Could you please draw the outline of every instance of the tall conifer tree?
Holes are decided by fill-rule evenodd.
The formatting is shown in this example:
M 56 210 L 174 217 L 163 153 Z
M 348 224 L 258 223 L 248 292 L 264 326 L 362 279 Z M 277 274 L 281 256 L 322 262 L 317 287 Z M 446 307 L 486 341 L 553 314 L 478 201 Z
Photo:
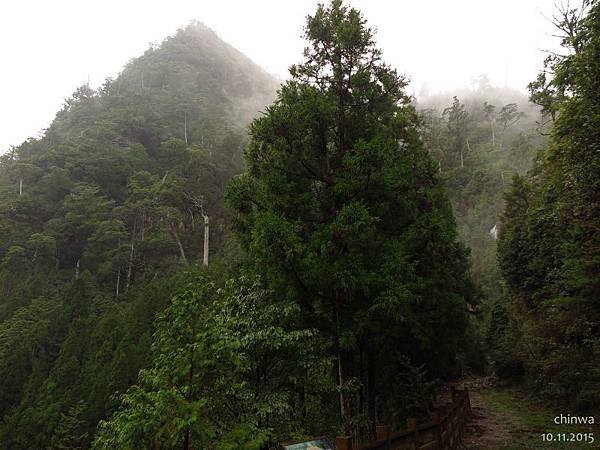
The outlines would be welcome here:
M 251 125 L 251 141 L 245 153 L 248 172 L 231 183 L 227 197 L 236 212 L 234 224 L 243 244 L 276 289 L 298 299 L 303 308 L 303 319 L 330 335 L 332 354 L 336 361 L 341 416 L 348 421 L 360 414 L 370 416 L 372 424 L 394 376 L 394 354 L 399 350 L 414 359 L 424 358 L 422 351 L 430 352 L 430 370 L 446 370 L 451 364 L 465 325 L 465 304 L 472 292 L 468 277 L 466 250 L 455 241 L 455 226 L 448 200 L 418 134 L 419 119 L 405 92 L 406 80 L 382 61 L 381 51 L 376 47 L 372 30 L 358 11 L 344 6 L 341 0 L 333 0 L 329 6 L 320 5 L 314 15 L 308 17 L 304 35 L 308 43 L 303 62 L 290 68 L 292 79 L 283 85 L 274 104 Z

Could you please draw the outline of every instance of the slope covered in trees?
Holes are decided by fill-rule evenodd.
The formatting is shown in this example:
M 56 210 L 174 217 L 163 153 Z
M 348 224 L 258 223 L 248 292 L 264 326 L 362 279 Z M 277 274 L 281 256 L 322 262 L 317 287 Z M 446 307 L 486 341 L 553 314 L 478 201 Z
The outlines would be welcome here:
M 210 217 L 210 258 L 221 253 L 228 219 L 221 200 L 228 178 L 242 170 L 241 152 L 247 140 L 245 126 L 273 98 L 276 82 L 239 52 L 226 44 L 204 25 L 195 22 L 129 63 L 115 80 L 108 80 L 98 91 L 83 85 L 69 98 L 41 139 L 32 139 L 3 155 L 0 164 L 0 286 L 0 448 L 48 448 L 76 448 L 89 446 L 98 420 L 107 414 L 113 393 L 124 390 L 136 380 L 138 370 L 148 364 L 154 316 L 169 301 L 186 265 L 203 258 L 204 216 Z
M 545 69 L 531 86 L 532 96 L 552 122 L 550 141 L 529 176 L 515 178 L 506 199 L 499 248 L 500 264 L 511 294 L 514 320 L 520 334 L 509 336 L 513 354 L 523 362 L 529 385 L 552 401 L 560 400 L 585 411 L 596 411 L 600 404 L 600 314 L 598 301 L 600 290 L 600 186 L 599 182 L 600 166 L 600 4 L 596 1 L 584 2 L 584 10 L 561 10 L 556 25 L 563 36 L 562 45 L 567 55 L 555 55 L 548 59 Z
M 497 302 L 502 296 L 501 277 L 497 266 L 495 238 L 504 204 L 503 193 L 509 189 L 512 178 L 515 174 L 523 174 L 528 171 L 537 153 L 545 141 L 539 108 L 529 102 L 524 94 L 510 89 L 491 86 L 486 76 L 482 75 L 476 79 L 473 88 L 446 94 L 433 95 L 420 98 L 416 106 L 423 116 L 422 134 L 425 144 L 431 156 L 437 163 L 440 177 L 444 180 L 457 222 L 460 239 L 470 248 L 473 265 L 473 275 L 487 299 L 487 304 Z
M 436 163 L 440 178 L 444 181 L 457 223 L 459 239 L 469 248 L 472 264 L 472 277 L 478 288 L 479 301 L 472 313 L 469 346 L 465 351 L 462 367 L 465 373 L 494 373 L 502 378 L 522 373 L 522 365 L 512 352 L 513 343 L 506 339 L 505 325 L 498 326 L 498 321 L 503 321 L 509 316 L 508 295 L 497 259 L 497 239 L 504 203 L 504 195 L 510 188 L 512 177 L 517 174 L 524 175 L 529 169 L 546 140 L 547 127 L 542 119 L 539 107 L 529 102 L 524 94 L 510 89 L 491 86 L 486 75 L 475 78 L 472 88 L 449 93 L 423 96 L 419 98 L 416 106 L 422 117 L 421 130 L 425 146 Z

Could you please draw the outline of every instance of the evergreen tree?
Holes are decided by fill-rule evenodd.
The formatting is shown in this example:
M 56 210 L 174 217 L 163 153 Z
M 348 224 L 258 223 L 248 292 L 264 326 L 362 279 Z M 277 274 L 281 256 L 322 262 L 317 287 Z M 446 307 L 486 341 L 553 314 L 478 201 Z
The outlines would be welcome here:
M 307 19 L 305 62 L 291 67 L 292 80 L 283 85 L 274 104 L 251 125 L 251 141 L 245 153 L 248 172 L 231 183 L 228 198 L 236 213 L 233 222 L 244 247 L 276 291 L 286 292 L 300 303 L 305 322 L 318 325 L 331 342 L 332 356 L 336 357 L 340 413 L 348 429 L 361 414 L 375 419 L 376 399 L 391 391 L 386 382 L 386 370 L 395 371 L 387 356 L 393 348 L 401 348 L 418 362 L 426 362 L 433 373 L 446 373 L 451 369 L 465 325 L 465 303 L 473 299 L 465 248 L 458 244 L 451 209 L 433 165 L 420 141 L 418 116 L 404 91 L 406 81 L 382 61 L 371 30 L 359 12 L 335 0 L 328 6 L 319 6 L 316 13 Z

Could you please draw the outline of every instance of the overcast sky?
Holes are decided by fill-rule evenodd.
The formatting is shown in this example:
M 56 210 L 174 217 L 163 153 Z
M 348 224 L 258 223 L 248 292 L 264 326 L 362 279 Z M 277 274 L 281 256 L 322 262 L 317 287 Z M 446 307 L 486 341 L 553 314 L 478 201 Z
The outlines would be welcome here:
M 80 85 L 89 81 L 93 88 L 99 86 L 105 78 L 117 76 L 122 66 L 130 59 L 141 54 L 152 43 L 158 43 L 194 18 L 203 22 L 269 72 L 285 77 L 289 65 L 300 60 L 304 43 L 301 38 L 305 16 L 315 10 L 318 0 L 171 0 L 167 1 L 137 0 L 22 0 L 16 1 L 0 0 L 0 54 L 3 62 L 0 71 L 0 153 L 47 128 L 65 99 Z M 362 10 L 370 25 L 378 28 L 377 40 L 384 53 L 384 59 L 412 79 L 411 92 L 418 93 L 425 82 L 431 92 L 469 86 L 473 77 L 485 72 L 496 87 L 507 85 L 525 91 L 527 83 L 536 76 L 544 57 L 541 49 L 557 46 L 554 38 L 550 38 L 551 27 L 544 17 L 553 14 L 554 0 L 346 0 Z

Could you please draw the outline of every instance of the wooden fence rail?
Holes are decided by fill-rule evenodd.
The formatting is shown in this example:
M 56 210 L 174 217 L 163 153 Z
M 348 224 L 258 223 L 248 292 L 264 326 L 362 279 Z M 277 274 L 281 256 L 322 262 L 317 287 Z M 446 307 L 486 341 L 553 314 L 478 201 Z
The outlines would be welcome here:
M 468 389 L 458 390 L 451 388 L 452 402 L 434 409 L 429 421 L 419 424 L 416 419 L 409 419 L 405 430 L 391 432 L 387 426 L 377 426 L 376 433 L 376 440 L 368 443 L 357 443 L 351 436 L 336 437 L 335 450 L 454 450 L 459 447 L 466 423 L 469 418 L 471 411 Z

